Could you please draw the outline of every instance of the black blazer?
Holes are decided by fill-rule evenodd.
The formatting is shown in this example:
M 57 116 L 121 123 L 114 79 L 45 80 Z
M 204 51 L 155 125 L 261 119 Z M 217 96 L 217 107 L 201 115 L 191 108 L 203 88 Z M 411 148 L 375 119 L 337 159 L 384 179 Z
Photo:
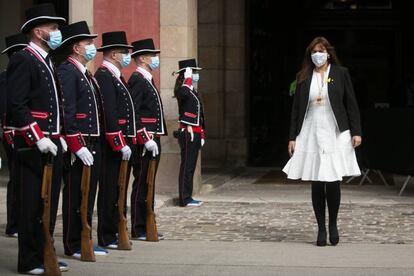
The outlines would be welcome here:
M 131 96 L 126 83 L 123 83 L 105 67 L 101 66 L 95 73 L 95 77 L 100 87 L 102 96 L 103 97 L 106 132 L 110 133 L 120 131 L 122 131 L 124 137 L 136 137 L 136 124 L 135 120 L 134 107 Z
M 179 121 L 182 123 L 194 126 L 201 126 L 204 130 L 205 128 L 204 113 L 203 109 L 203 105 L 200 96 L 196 90 L 192 90 L 186 85 L 182 85 L 178 91 L 177 96 L 179 112 Z
M 360 136 L 361 134 L 360 114 L 353 87 L 349 73 L 347 68 L 338 65 L 332 64 L 328 76 L 331 80 L 328 84 L 328 97 L 340 132 L 342 132 L 349 129 L 352 136 Z M 296 138 L 300 132 L 304 120 L 308 105 L 312 75 L 309 75 L 305 81 L 297 85 L 292 108 L 290 128 L 289 136 L 289 140 L 296 140 Z
M 164 114 L 162 101 L 160 96 L 158 92 L 155 88 L 154 84 L 150 83 L 142 74 L 138 72 L 134 72 L 131 76 L 128 82 L 135 107 L 137 128 L 139 130 L 145 128 L 148 133 L 152 134 L 156 132 L 159 135 L 167 135 L 167 131 Z
M 57 79 L 55 69 L 50 67 L 36 50 L 29 46 L 24 49 L 12 55 L 9 62 L 7 72 L 7 115 L 6 119 L 7 127 L 13 129 L 29 129 L 36 122 L 44 134 L 60 134 L 62 125 L 62 116 L 61 95 L 60 86 Z M 27 132 L 28 143 L 32 143 L 36 142 L 32 134 Z
M 99 117 L 103 115 L 101 113 L 102 109 L 102 104 L 98 89 L 95 85 L 92 90 L 93 81 L 89 80 L 86 75 L 81 72 L 77 67 L 77 66 L 69 61 L 66 61 L 58 67 L 58 74 L 62 87 L 63 95 L 65 100 L 64 103 L 64 116 L 66 132 L 69 135 L 79 133 L 79 132 L 84 135 L 99 136 L 102 132 Z
M 6 71 L 4 71 L 0 73 L 0 124 L 1 128 L 4 124 L 4 120 L 6 111 L 6 98 L 7 100 L 6 93 L 6 75 L 7 75 Z M 1 136 L 0 139 L 2 138 Z

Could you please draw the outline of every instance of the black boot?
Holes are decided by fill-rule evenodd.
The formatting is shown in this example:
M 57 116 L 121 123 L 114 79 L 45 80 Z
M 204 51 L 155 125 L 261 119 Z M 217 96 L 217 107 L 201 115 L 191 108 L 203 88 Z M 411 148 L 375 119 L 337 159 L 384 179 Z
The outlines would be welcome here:
M 325 210 L 326 206 L 325 201 L 325 183 L 323 182 L 313 182 L 312 185 L 312 203 L 314 211 L 318 226 L 318 234 L 316 244 L 318 246 L 326 246 L 327 235 L 325 221 Z
M 337 182 L 329 183 L 326 184 L 326 193 L 329 215 L 329 240 L 331 244 L 335 246 L 339 243 L 339 235 L 337 225 L 337 217 L 341 198 L 340 183 L 338 180 Z
M 339 242 L 339 235 L 338 230 L 336 225 L 329 225 L 329 240 L 332 246 L 333 245 L 337 245 Z

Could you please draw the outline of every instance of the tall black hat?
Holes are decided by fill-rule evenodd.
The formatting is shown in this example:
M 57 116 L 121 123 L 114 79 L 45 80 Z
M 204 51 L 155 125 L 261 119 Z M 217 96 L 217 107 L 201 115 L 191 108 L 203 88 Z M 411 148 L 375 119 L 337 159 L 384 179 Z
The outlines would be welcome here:
M 132 57 L 149 53 L 160 53 L 160 50 L 155 48 L 154 44 L 153 39 L 149 38 L 149 39 L 140 40 L 132 42 L 133 49 L 131 55 Z
M 178 62 L 179 66 L 179 70 L 175 73 L 179 73 L 184 70 L 188 67 L 194 70 L 202 70 L 202 68 L 198 67 L 197 64 L 196 59 L 188 59 L 186 60 L 182 60 Z
M 134 47 L 130 45 L 127 43 L 126 33 L 122 31 L 115 31 L 113 32 L 107 32 L 102 34 L 102 46 L 96 50 L 98 51 L 102 51 L 107 50 L 113 48 L 126 48 L 130 49 Z
M 26 22 L 22 25 L 21 30 L 23 33 L 27 33 L 33 28 L 41 24 L 52 22 L 61 23 L 67 22 L 65 18 L 57 16 L 53 4 L 49 3 L 42 4 L 36 5 L 26 10 Z
M 6 48 L 0 53 L 3 54 L 15 51 L 19 49 L 20 48 L 26 47 L 28 44 L 28 40 L 27 36 L 21 33 L 16 34 L 12 35 L 6 37 L 5 40 Z
M 84 39 L 92 38 L 96 38 L 99 34 L 91 34 L 88 26 L 86 21 L 81 21 L 75 23 L 64 26 L 61 28 L 62 38 L 62 43 L 60 47 L 64 47 L 71 44 Z

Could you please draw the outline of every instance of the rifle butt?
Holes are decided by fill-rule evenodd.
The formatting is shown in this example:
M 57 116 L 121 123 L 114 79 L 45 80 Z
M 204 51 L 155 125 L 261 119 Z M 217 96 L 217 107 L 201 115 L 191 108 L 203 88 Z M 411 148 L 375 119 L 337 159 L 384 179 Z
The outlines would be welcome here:
M 131 246 L 129 237 L 127 229 L 127 221 L 125 218 L 121 218 L 118 227 L 118 249 L 121 250 L 131 250 Z
M 84 229 L 86 230 L 82 230 L 81 235 L 81 261 L 88 262 L 96 262 L 96 260 L 93 247 L 93 242 L 90 238 L 90 230 L 88 229 Z

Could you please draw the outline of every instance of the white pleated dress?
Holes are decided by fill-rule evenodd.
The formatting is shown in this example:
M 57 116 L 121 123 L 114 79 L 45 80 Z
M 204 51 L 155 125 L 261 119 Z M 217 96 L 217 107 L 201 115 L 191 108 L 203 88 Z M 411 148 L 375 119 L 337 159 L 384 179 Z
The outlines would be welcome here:
M 296 143 L 294 153 L 283 169 L 289 179 L 300 179 L 306 181 L 322 181 L 327 182 L 340 181 L 345 176 L 356 176 L 360 175 L 360 171 L 352 143 L 350 131 L 339 132 L 339 130 L 328 97 L 328 83 L 329 67 L 325 75 L 325 79 L 321 82 L 321 74 L 314 72 L 311 80 L 309 100 L 308 106 L 304 121 L 300 132 L 296 139 Z M 320 93 L 322 99 L 318 104 L 317 101 Z

